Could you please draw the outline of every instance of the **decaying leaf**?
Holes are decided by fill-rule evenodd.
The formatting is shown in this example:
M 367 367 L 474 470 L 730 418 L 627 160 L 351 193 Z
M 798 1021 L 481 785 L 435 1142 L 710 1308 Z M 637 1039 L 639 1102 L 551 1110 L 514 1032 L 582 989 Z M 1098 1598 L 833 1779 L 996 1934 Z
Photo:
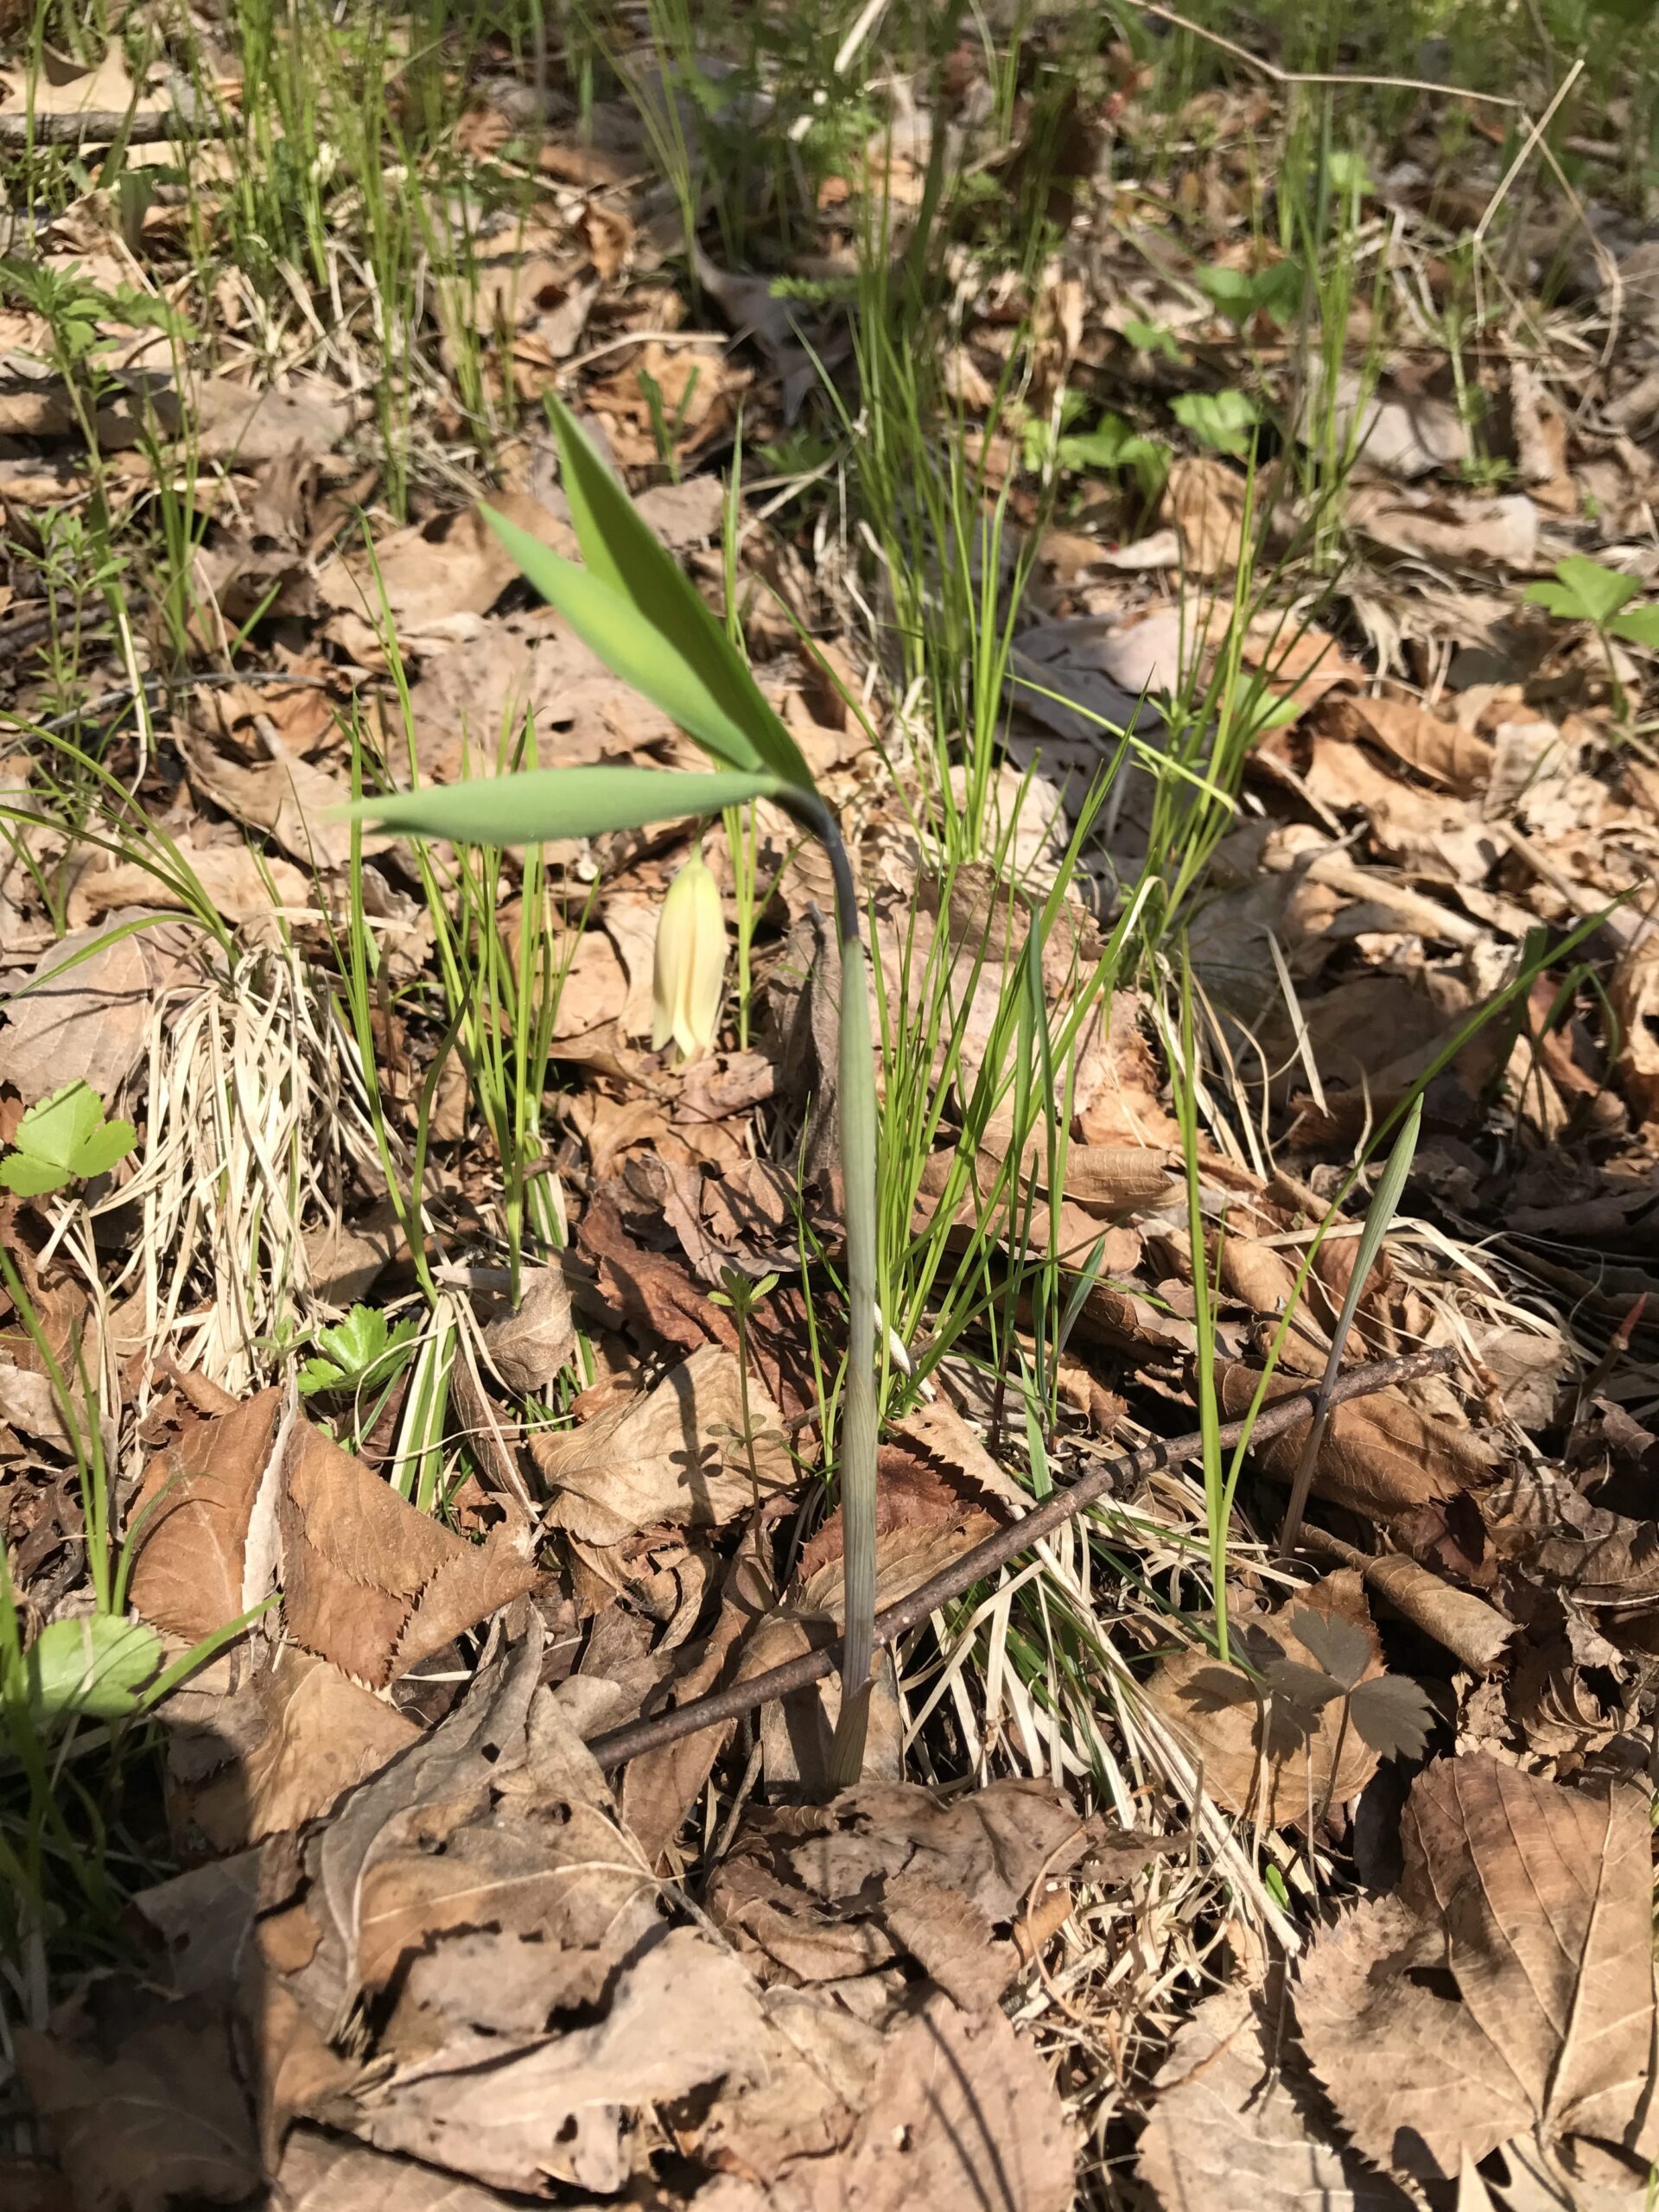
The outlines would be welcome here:
M 745 1443 L 740 1368 L 734 1355 L 716 1345 L 705 1345 L 646 1394 L 572 1431 L 537 1433 L 531 1447 L 538 1466 L 555 1491 L 548 1519 L 588 1542 L 613 1543 L 657 1522 L 719 1527 L 754 1503 L 754 1486 Z M 753 1377 L 749 1388 L 749 1412 L 755 1467 L 763 1497 L 794 1481 L 795 1467 L 784 1440 L 782 1414 Z
M 7 1017 L 0 1042 L 5 1078 L 29 1103 L 80 1081 L 99 1095 L 108 1110 L 142 1055 L 160 994 L 192 976 L 197 932 L 175 921 L 161 921 L 116 936 L 116 927 L 142 918 L 130 909 L 108 916 L 108 927 L 72 933 L 42 952 L 30 975 L 14 984 L 0 1005 Z
M 418 1510 L 312 1424 L 300 1420 L 292 1427 L 283 1459 L 280 1517 L 286 1627 L 294 1641 L 374 1688 L 385 1685 L 534 1586 L 537 1569 L 501 1529 L 474 1547 Z
M 1404 2212 L 1410 2201 L 1396 2185 L 1338 2143 L 1294 2050 L 1283 2050 L 1274 2028 L 1273 1999 L 1236 1984 L 1209 1997 L 1181 2030 L 1154 2084 L 1156 2101 L 1139 2146 L 1140 2173 L 1166 2212 L 1301 2212 L 1312 2203 L 1325 2212 Z
M 518 1307 L 493 1319 L 484 1332 L 484 1343 L 494 1368 L 510 1389 L 526 1395 L 551 1386 L 574 1351 L 575 1338 L 570 1295 L 561 1270 L 556 1265 L 532 1270 L 525 1278 Z
M 1659 2151 L 1654 2064 L 1655 1999 L 1649 1833 L 1644 1801 L 1632 1789 L 1573 1791 L 1475 1753 L 1431 1767 L 1414 1783 L 1404 1820 L 1405 1871 L 1398 1895 L 1359 1906 L 1313 1948 L 1296 1987 L 1296 2012 L 1311 2062 L 1357 2147 L 1378 2163 L 1426 2179 L 1455 2177 L 1465 2153 L 1477 2161 L 1513 2137 L 1592 2138 L 1649 2160 Z
M 1333 1408 L 1320 1444 L 1313 1484 L 1314 1496 L 1374 1520 L 1385 1521 L 1432 1499 L 1448 1497 L 1491 1480 L 1497 1456 L 1472 1433 L 1419 1408 L 1394 1389 Z M 1306 1424 L 1300 1421 L 1256 1451 L 1256 1462 L 1279 1481 L 1293 1479 L 1306 1436 Z M 1241 1417 L 1249 1409 L 1257 1377 L 1243 1365 L 1223 1362 L 1220 1370 L 1221 1395 L 1227 1418 Z M 1292 1382 L 1268 1385 L 1267 1402 L 1304 1386 Z
M 70 2178 L 76 2204 L 84 2212 L 164 2212 L 181 2202 L 236 2203 L 250 2195 L 262 2175 L 247 2095 L 234 2070 L 226 2015 L 202 1999 L 168 1999 L 136 1982 L 110 1977 L 97 1981 L 53 2016 L 48 2033 L 20 2024 L 14 2030 L 17 2066 L 37 2114 Z

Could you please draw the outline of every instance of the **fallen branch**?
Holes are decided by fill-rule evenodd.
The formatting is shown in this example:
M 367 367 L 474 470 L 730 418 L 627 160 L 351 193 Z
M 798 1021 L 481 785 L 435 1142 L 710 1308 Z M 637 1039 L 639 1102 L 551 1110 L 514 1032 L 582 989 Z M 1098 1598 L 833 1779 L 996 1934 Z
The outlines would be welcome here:
M 996 1572 L 1099 1499 L 1154 1472 L 1195 1458 L 1204 1449 L 1201 1432 L 1151 1443 L 1135 1452 L 1108 1461 L 967 1552 L 875 1618 L 874 1642 L 876 1650 L 890 1648 L 943 1605 Z M 591 1738 L 588 1745 L 603 1768 L 613 1770 L 641 1755 L 804 1689 L 835 1671 L 838 1637 L 816 1650 L 659 1714 Z M 1433 1349 L 1357 1368 L 1334 1381 L 1325 1402 L 1330 1408 L 1404 1382 L 1448 1371 L 1457 1357 L 1449 1349 Z M 1247 1418 L 1227 1424 L 1219 1432 L 1224 1450 L 1246 1440 L 1265 1441 L 1310 1421 L 1319 1389 L 1311 1383 L 1307 1389 L 1265 1405 L 1252 1424 Z
M 228 117 L 216 112 L 171 109 L 143 112 L 86 110 L 67 112 L 0 112 L 0 145 L 111 144 L 143 145 L 166 142 L 211 138 L 226 135 L 232 126 Z

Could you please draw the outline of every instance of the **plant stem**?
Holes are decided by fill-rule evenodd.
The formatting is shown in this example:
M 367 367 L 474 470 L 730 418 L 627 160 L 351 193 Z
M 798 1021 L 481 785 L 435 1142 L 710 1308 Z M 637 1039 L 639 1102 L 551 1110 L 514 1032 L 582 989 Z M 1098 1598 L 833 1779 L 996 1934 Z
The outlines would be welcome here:
M 856 891 L 848 855 L 835 819 L 824 807 L 811 823 L 832 863 L 841 960 L 837 1103 L 845 1214 L 849 1320 L 846 1378 L 840 1428 L 839 1474 L 843 1529 L 844 1621 L 841 1670 L 841 1704 L 830 1758 L 830 1776 L 836 1789 L 854 1786 L 861 1774 L 868 1725 L 875 1605 L 875 1523 L 879 1412 L 874 1369 L 877 1253 L 877 1104 L 867 969 Z

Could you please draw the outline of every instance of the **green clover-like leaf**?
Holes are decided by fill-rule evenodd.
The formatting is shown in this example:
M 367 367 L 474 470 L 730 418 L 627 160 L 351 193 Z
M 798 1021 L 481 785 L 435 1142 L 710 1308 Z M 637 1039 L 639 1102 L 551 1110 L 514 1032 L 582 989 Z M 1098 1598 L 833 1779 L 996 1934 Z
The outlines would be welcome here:
M 105 1173 L 132 1149 L 137 1141 L 136 1128 L 126 1120 L 105 1121 L 101 1096 L 84 1082 L 76 1082 L 31 1107 L 23 1116 L 16 1136 L 16 1152 L 0 1166 L 0 1185 L 21 1196 L 43 1195 Z
M 1302 1606 L 1292 1613 L 1290 1625 L 1299 1641 L 1340 1688 L 1349 1691 L 1360 1682 L 1372 1657 L 1371 1642 L 1357 1625 L 1336 1614 L 1328 1614 Z
M 1553 579 L 1533 583 L 1523 594 L 1529 603 L 1539 605 L 1561 620 L 1586 622 L 1600 630 L 1641 588 L 1638 582 L 1586 556 L 1574 553 L 1556 563 Z
M 164 1656 L 160 1637 L 145 1623 L 101 1614 L 50 1623 L 23 1656 L 23 1690 L 33 1715 L 42 1724 L 76 1714 L 111 1721 L 128 1717 L 138 1710 L 145 1692 L 161 1671 Z

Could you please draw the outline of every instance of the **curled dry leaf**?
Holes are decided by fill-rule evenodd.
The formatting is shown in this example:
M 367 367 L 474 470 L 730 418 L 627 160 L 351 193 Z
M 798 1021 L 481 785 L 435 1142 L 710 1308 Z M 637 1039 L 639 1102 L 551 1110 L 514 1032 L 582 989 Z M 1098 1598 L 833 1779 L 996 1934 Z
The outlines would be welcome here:
M 1403 1823 L 1405 1868 L 1398 1894 L 1359 1907 L 1313 1948 L 1298 1982 L 1295 2010 L 1310 2060 L 1357 2147 L 1377 2163 L 1428 2181 L 1455 2177 L 1465 2155 L 1478 2161 L 1515 2136 L 1557 2144 L 1577 2135 L 1618 2146 L 1645 2164 L 1659 2152 L 1654 2070 L 1655 1999 L 1649 1836 L 1645 1802 L 1636 1790 L 1571 1791 L 1477 1753 L 1431 1767 L 1414 1783 Z
M 1320 715 L 1319 728 L 1335 737 L 1365 740 L 1392 758 L 1458 795 L 1469 796 L 1484 788 L 1492 772 L 1493 747 L 1489 740 L 1435 715 L 1412 701 L 1365 696 L 1332 702 Z
M 1298 2053 L 1281 2050 L 1270 1997 L 1235 1985 L 1208 1998 L 1179 2033 L 1155 2082 L 1156 2101 L 1139 2147 L 1140 2173 L 1166 2212 L 1303 2212 L 1312 2203 L 1325 2212 L 1405 2212 L 1411 2201 L 1395 2183 L 1369 2168 L 1354 2152 L 1337 2143 Z
M 258 1603 L 270 1587 L 276 1567 L 274 1497 L 269 1500 L 258 1532 L 252 1533 L 256 1509 L 271 1464 L 284 1402 L 283 1391 L 270 1388 L 218 1418 L 192 1421 L 175 1444 L 151 1458 L 130 1516 L 136 1556 L 130 1588 L 133 1607 L 158 1628 L 192 1643 L 212 1635 Z
M 1164 493 L 1162 518 L 1179 534 L 1185 570 L 1198 577 L 1212 577 L 1236 571 L 1242 558 L 1247 497 L 1246 479 L 1218 460 L 1201 456 L 1178 458 L 1171 466 Z
M 481 1546 L 473 1546 L 420 1511 L 315 1427 L 302 1419 L 291 1429 L 283 1457 L 279 1512 L 286 1627 L 293 1641 L 373 1688 L 381 1688 L 534 1586 L 537 1570 L 518 1552 L 506 1529 L 493 1530 Z
M 508 2200 L 486 2187 L 305 2127 L 296 2131 L 289 2141 L 276 2182 L 285 2212 L 512 2212 Z
M 1471 1433 L 1419 1408 L 1396 1389 L 1388 1389 L 1333 1408 L 1321 1441 L 1313 1484 L 1314 1496 L 1374 1520 L 1383 1522 L 1433 1499 L 1446 1498 L 1490 1482 L 1496 1468 L 1496 1454 Z M 1255 1452 L 1256 1463 L 1277 1480 L 1288 1483 L 1294 1476 L 1306 1434 L 1306 1424 L 1300 1421 Z M 1241 1418 L 1249 1410 L 1258 1379 L 1255 1370 L 1229 1361 L 1219 1367 L 1224 1417 Z M 1298 1382 L 1269 1383 L 1266 1403 L 1305 1387 Z
M 518 1309 L 499 1315 L 485 1329 L 483 1341 L 493 1368 L 511 1389 L 521 1395 L 532 1395 L 553 1383 L 575 1349 L 575 1333 L 570 1294 L 561 1268 L 555 1265 L 531 1270 L 525 1278 Z
M 745 1444 L 741 1371 L 734 1354 L 708 1344 L 650 1391 L 574 1430 L 537 1434 L 531 1439 L 532 1455 L 555 1492 L 547 1519 L 587 1541 L 610 1545 L 655 1522 L 721 1526 L 753 1504 L 754 1484 Z M 783 1436 L 782 1414 L 753 1376 L 747 1399 L 755 1470 L 763 1496 L 789 1485 L 796 1472 Z

